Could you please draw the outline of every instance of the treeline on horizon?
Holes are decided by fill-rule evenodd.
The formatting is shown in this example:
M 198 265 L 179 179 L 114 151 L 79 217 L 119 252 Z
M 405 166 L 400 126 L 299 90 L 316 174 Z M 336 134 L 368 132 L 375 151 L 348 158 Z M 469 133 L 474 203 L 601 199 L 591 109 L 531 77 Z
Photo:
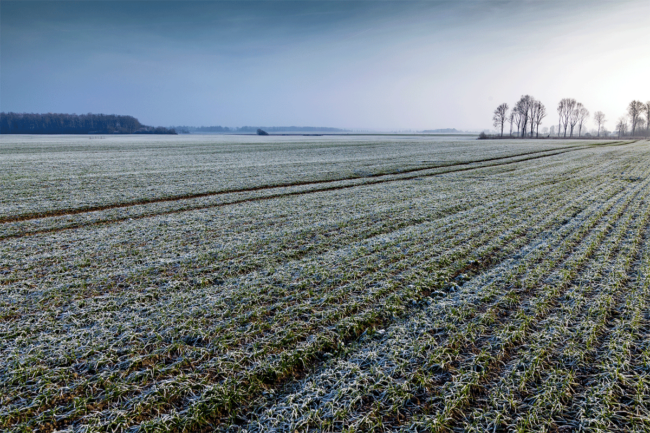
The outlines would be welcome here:
M 513 127 L 516 137 L 539 137 L 539 128 L 542 121 L 547 115 L 546 106 L 528 94 L 520 98 L 509 113 L 509 105 L 505 103 L 498 106 L 493 113 L 493 126 L 500 129 L 500 137 L 504 137 L 504 127 L 507 122 L 510 128 L 509 136 L 513 137 Z M 557 110 L 558 116 L 557 131 L 554 125 L 549 128 L 544 128 L 543 135 L 559 137 L 573 137 L 576 132 L 578 137 L 583 137 L 582 132 L 590 115 L 589 110 L 581 103 L 572 98 L 564 98 L 558 103 Z M 619 118 L 615 126 L 615 130 L 619 137 L 628 136 L 635 136 L 639 134 L 650 135 L 650 101 L 644 103 L 635 99 L 627 107 L 627 115 Z M 610 135 L 611 133 L 605 129 L 606 117 L 602 111 L 596 111 L 593 115 L 593 121 L 597 128 L 593 131 L 597 137 Z M 483 132 L 481 138 L 488 137 Z M 593 136 L 590 132 L 584 136 Z
M 185 126 L 173 126 L 174 129 L 182 133 L 189 133 L 193 132 L 204 133 L 256 133 L 259 128 L 267 132 L 334 132 L 348 132 L 348 130 L 330 127 L 305 127 L 289 126 L 285 127 L 281 126 L 275 127 L 253 126 L 232 127 L 212 126 L 203 126 L 199 127 Z
M 44 114 L 3 112 L 0 115 L 0 134 L 177 134 L 174 129 L 162 127 L 154 127 L 141 124 L 137 119 L 132 116 L 96 114 L 86 114 L 78 115 L 74 114 L 48 113 Z
M 443 129 L 423 130 L 420 132 L 424 133 L 428 133 L 447 134 L 455 134 L 462 133 L 465 131 L 461 131 L 454 128 L 441 128 Z

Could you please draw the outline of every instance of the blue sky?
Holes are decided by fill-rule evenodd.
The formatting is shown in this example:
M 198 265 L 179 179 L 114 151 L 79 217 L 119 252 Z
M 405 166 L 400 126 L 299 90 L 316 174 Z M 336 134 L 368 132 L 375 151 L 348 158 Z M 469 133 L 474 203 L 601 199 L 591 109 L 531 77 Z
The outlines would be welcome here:
M 530 94 L 543 101 L 551 113 L 545 125 L 555 124 L 555 106 L 561 97 L 575 97 L 592 111 L 601 110 L 608 114 L 610 130 L 631 99 L 650 100 L 650 44 L 650 1 L 555 0 L 537 1 L 285 1 L 182 1 L 4 1 L 0 3 L 1 44 L 0 107 L 2 111 L 130 114 L 150 125 L 291 125 L 383 129 L 421 129 L 438 128 L 481 129 L 491 127 L 491 111 L 501 102 L 513 103 L 523 94 Z

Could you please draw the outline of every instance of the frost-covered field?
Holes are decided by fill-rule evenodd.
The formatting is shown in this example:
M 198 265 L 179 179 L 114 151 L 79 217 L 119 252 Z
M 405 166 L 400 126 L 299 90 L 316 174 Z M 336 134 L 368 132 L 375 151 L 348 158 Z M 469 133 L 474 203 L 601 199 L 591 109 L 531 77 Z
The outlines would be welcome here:
M 650 142 L 468 141 L 421 137 L 110 137 L 106 138 L 2 136 L 0 148 L 0 430 L 7 431 L 445 431 L 650 431 Z

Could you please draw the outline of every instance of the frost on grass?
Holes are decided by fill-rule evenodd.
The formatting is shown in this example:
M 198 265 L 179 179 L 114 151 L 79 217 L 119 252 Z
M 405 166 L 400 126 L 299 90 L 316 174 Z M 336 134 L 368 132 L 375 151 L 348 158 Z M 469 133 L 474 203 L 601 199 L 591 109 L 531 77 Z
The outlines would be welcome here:
M 648 318 L 650 143 L 589 144 L 567 142 L 448 142 L 391 138 L 272 138 L 116 137 L 90 144 L 79 138 L 10 138 L 0 141 L 0 166 L 10 194 L 2 198 L 0 236 L 0 429 L 11 431 L 202 431 L 208 429 L 262 431 L 396 431 L 551 431 L 570 428 L 585 431 L 643 431 L 648 429 Z M 149 198 L 162 199 L 151 203 L 128 203 Z

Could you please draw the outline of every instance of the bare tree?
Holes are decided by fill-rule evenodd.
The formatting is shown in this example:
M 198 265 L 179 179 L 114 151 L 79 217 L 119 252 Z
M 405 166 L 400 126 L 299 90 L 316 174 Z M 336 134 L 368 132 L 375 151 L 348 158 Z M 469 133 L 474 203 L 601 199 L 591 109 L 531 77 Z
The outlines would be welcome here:
M 618 121 L 616 128 L 617 128 L 619 134 L 619 138 L 620 138 L 625 135 L 628 126 L 626 117 L 620 117 Z
M 632 135 L 634 136 L 638 121 L 646 105 L 639 101 L 632 101 L 628 106 L 627 110 L 631 121 Z
M 525 137 L 528 124 L 532 121 L 531 116 L 531 109 L 534 102 L 534 98 L 529 95 L 526 95 L 521 97 L 519 101 L 516 104 L 514 109 L 519 113 L 520 117 L 521 135 Z M 532 128 L 531 130 L 531 136 L 532 134 Z
M 515 114 L 514 110 L 512 111 L 511 112 L 509 118 L 508 116 L 508 121 L 510 125 L 510 134 L 508 135 L 512 136 L 513 122 L 514 124 L 515 118 Z
M 570 138 L 571 136 L 572 138 L 574 129 L 577 124 L 579 120 L 580 106 L 581 108 L 582 104 L 577 103 L 574 107 L 569 114 L 568 120 L 570 127 Z
M 493 126 L 498 127 L 500 126 L 501 130 L 501 137 L 503 137 L 503 131 L 504 125 L 507 120 L 507 113 L 508 107 L 507 103 L 502 103 L 504 104 L 499 105 L 494 112 L 493 121 Z
M 584 107 L 582 103 L 578 103 L 576 108 L 578 117 L 578 123 L 579 129 L 578 136 L 580 137 L 584 121 L 589 117 L 589 111 Z
M 543 118 L 545 118 L 547 115 L 546 109 L 544 105 L 541 101 L 535 101 L 535 113 L 534 122 L 536 126 L 536 137 L 539 138 L 539 127 L 542 122 Z
M 605 115 L 602 111 L 598 111 L 594 113 L 594 120 L 598 127 L 598 137 L 600 136 L 600 132 L 601 128 L 604 124 L 606 122 Z
M 513 108 L 512 113 L 515 126 L 516 124 L 517 130 L 517 136 L 519 136 L 521 123 L 522 123 L 522 118 L 521 114 L 518 110 Z
M 525 104 L 525 102 L 522 95 L 522 98 L 518 101 L 514 107 L 514 109 L 517 113 L 519 122 L 517 122 L 518 130 L 518 136 L 524 137 L 526 128 L 528 113 L 528 108 Z
M 575 107 L 577 103 L 575 99 L 571 98 L 563 98 L 560 102 L 557 109 L 559 116 L 559 127 L 558 136 L 563 125 L 564 133 L 565 138 L 567 134 L 567 128 L 569 124 L 571 116 L 574 111 Z
M 529 97 L 528 102 L 529 106 L 530 132 L 530 137 L 532 138 L 534 134 L 536 126 L 536 120 L 540 106 L 537 100 L 533 97 Z
M 531 98 L 529 106 L 530 129 L 530 137 L 532 138 L 534 133 L 535 127 L 535 121 L 537 114 L 538 107 L 537 102 L 534 98 Z

